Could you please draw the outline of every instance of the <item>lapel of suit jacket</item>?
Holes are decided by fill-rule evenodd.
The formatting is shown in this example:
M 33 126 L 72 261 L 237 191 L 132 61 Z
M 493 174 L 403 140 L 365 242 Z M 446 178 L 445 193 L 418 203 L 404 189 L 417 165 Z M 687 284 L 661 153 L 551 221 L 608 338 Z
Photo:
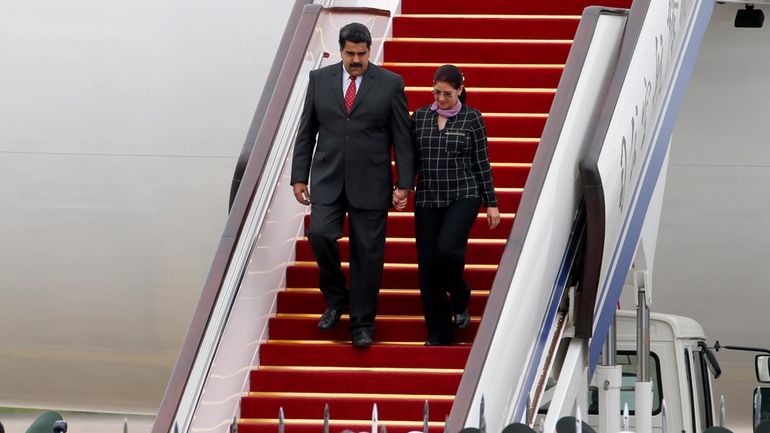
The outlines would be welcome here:
M 344 99 L 342 77 L 342 71 L 343 65 L 341 61 L 331 69 L 331 77 L 333 81 L 333 85 L 331 87 L 335 95 L 334 99 L 337 100 L 340 109 L 342 113 L 346 114 L 345 104 Z
M 368 66 L 363 80 L 357 92 L 355 100 L 351 109 L 351 113 L 353 113 L 364 98 L 365 96 L 375 85 L 374 79 L 375 79 L 377 75 L 377 71 L 378 67 L 370 62 Z M 343 107 L 344 105 L 344 97 L 343 99 Z

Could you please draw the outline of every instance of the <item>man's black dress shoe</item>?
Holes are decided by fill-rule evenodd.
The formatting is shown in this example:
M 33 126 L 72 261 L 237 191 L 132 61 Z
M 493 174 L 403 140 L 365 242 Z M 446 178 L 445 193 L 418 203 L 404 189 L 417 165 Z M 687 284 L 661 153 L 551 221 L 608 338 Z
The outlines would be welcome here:
M 462 313 L 456 314 L 455 319 L 455 324 L 458 329 L 465 329 L 469 327 L 471 323 L 469 312 L 470 311 L 466 308 Z
M 340 319 L 341 315 L 340 311 L 327 308 L 322 315 L 318 323 L 317 327 L 322 330 L 329 330 L 336 326 Z
M 372 338 L 371 331 L 363 330 L 364 329 L 359 329 L 352 332 L 352 345 L 356 348 L 368 348 L 373 342 Z
M 435 340 L 427 340 L 424 345 L 427 346 L 448 346 L 452 344 L 452 342 L 451 341 L 443 342 Z

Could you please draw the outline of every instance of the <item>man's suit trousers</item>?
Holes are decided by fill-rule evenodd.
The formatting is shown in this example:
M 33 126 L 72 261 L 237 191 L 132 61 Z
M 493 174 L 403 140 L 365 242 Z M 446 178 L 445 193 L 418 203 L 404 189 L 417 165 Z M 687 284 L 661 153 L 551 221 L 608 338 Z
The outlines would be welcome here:
M 377 307 L 378 294 L 382 277 L 387 219 L 387 210 L 364 210 L 354 208 L 347 202 L 344 190 L 340 197 L 331 204 L 312 204 L 310 228 L 308 234 L 314 254 L 320 269 L 320 288 L 330 309 L 340 310 L 347 306 L 351 321 L 351 330 L 362 329 L 373 330 Z M 348 214 L 350 247 L 349 290 L 346 286 L 346 279 L 342 271 L 339 248 L 337 241 L 342 237 L 344 218 Z

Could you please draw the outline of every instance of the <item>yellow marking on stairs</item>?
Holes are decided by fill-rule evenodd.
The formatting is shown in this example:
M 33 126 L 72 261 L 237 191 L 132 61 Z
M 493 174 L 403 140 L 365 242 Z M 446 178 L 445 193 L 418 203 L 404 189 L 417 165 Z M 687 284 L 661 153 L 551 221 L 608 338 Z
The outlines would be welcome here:
M 491 162 L 491 166 L 494 167 L 531 167 L 533 163 L 529 162 Z M 395 161 L 391 161 L 391 165 L 395 165 Z M 403 214 L 406 212 L 400 212 L 399 213 Z
M 340 345 L 351 346 L 351 340 L 290 340 L 268 339 L 267 342 L 270 343 L 300 345 Z M 378 341 L 374 340 L 374 346 L 424 346 L 424 341 Z M 454 343 L 453 346 L 469 346 L 473 343 L 467 342 L 461 342 L 457 343 Z
M 384 265 L 385 269 L 417 269 L 417 263 L 385 263 Z M 499 265 L 471 264 L 465 264 L 465 270 L 496 270 Z M 316 262 L 306 261 L 295 261 L 292 265 L 299 267 L 317 267 Z M 349 267 L 349 262 L 341 262 L 342 268 Z
M 414 212 L 394 211 L 388 211 L 388 218 L 414 218 Z M 501 213 L 501 218 L 515 218 L 515 213 Z M 478 216 L 480 218 L 486 218 L 487 214 L 484 212 L 480 212 Z
M 555 94 L 556 90 L 555 88 L 535 88 L 513 87 L 465 87 L 469 92 L 478 93 L 494 93 L 498 94 L 503 93 L 546 93 Z M 429 94 L 433 89 L 433 87 L 421 86 L 406 86 L 405 91 L 423 91 Z
M 531 162 L 524 163 L 520 162 L 491 162 L 491 167 L 501 167 L 499 168 L 508 167 L 524 167 L 531 168 L 532 164 Z M 397 212 L 400 214 L 407 214 L 407 212 Z M 394 161 L 390 164 L 395 165 Z M 523 191 L 523 188 L 519 188 L 519 189 Z
M 487 141 L 492 142 L 515 141 L 534 143 L 539 143 L 541 138 L 523 137 L 488 137 Z
M 493 112 L 489 112 L 482 115 L 485 118 L 496 117 L 519 118 L 547 118 L 549 113 L 513 113 Z
M 508 239 L 482 238 L 472 238 L 468 240 L 469 245 L 480 245 L 484 244 L 489 245 L 505 245 Z M 416 242 L 416 238 L 392 237 L 386 237 L 386 243 L 393 244 L 412 244 Z M 349 237 L 342 237 L 339 241 L 345 242 L 349 242 Z M 297 241 L 306 241 L 306 237 L 296 237 Z
M 413 427 L 417 430 L 422 431 L 423 421 L 384 420 L 380 419 L 377 422 L 378 425 L 389 427 Z M 349 426 L 364 427 L 371 426 L 372 420 L 341 420 L 333 419 L 328 421 L 330 426 L 340 427 Z M 278 425 L 278 418 L 241 418 L 238 423 L 247 424 L 261 424 Z M 323 426 L 323 420 L 313 419 L 285 419 L 284 422 L 286 426 L 297 425 L 312 425 Z M 444 422 L 432 421 L 428 422 L 429 427 L 440 428 L 444 426 Z
M 423 315 L 393 315 L 377 314 L 377 320 L 390 321 L 406 321 L 410 320 L 423 319 Z M 319 315 L 314 313 L 276 313 L 275 317 L 280 318 L 293 319 L 318 319 Z M 471 316 L 471 321 L 480 321 L 480 316 Z M 349 318 L 348 314 L 342 314 L 342 318 Z
M 453 400 L 456 395 L 434 394 L 386 394 L 364 393 L 344 393 L 322 392 L 284 392 L 276 391 L 266 392 L 252 391 L 247 394 L 255 397 L 259 396 L 264 397 L 314 397 L 321 398 L 334 397 L 338 398 L 385 399 L 391 400 L 410 399 L 416 399 L 449 400 Z
M 549 113 L 529 113 L 513 112 L 509 113 L 497 112 L 492 113 L 486 113 L 482 116 L 485 118 L 493 117 L 500 118 L 547 118 Z M 409 113 L 411 117 L 415 112 L 411 111 Z M 491 136 L 487 139 L 492 138 Z
M 537 64 L 515 63 L 453 63 L 460 68 L 485 68 L 496 69 L 503 68 L 526 69 L 536 68 L 553 69 L 563 69 L 565 64 Z M 383 67 L 423 67 L 436 68 L 444 64 L 443 63 L 425 62 L 384 62 Z
M 471 245 L 505 245 L 508 239 L 480 238 L 472 238 L 467 241 Z M 387 241 L 392 241 L 396 243 L 412 243 L 417 240 L 414 238 L 386 238 Z
M 519 187 L 515 188 L 511 187 L 496 187 L 495 190 L 497 192 L 516 193 L 519 192 L 523 192 L 523 188 Z M 530 165 L 531 167 L 531 162 Z
M 580 15 L 533 15 L 511 14 L 502 14 L 498 15 L 492 14 L 465 14 L 461 15 L 453 14 L 402 14 L 397 17 L 422 18 L 456 18 L 460 19 L 473 18 L 493 18 L 516 19 L 528 18 L 541 19 L 567 19 L 580 21 L 581 17 Z
M 267 342 L 269 343 L 288 344 L 305 345 L 309 344 L 332 345 L 349 345 L 351 341 L 337 340 L 288 340 L 268 339 Z
M 493 167 L 526 167 L 531 168 L 532 164 L 533 163 L 520 163 L 500 162 L 492 162 L 491 165 Z
M 459 374 L 463 373 L 464 369 L 417 368 L 410 368 L 406 367 L 402 368 L 394 367 L 347 367 L 325 366 L 258 366 L 251 369 L 257 371 L 292 371 L 335 372 L 379 372 L 402 373 L 429 373 L 452 374 Z
M 483 115 L 484 118 L 494 117 L 497 118 L 548 118 L 548 113 L 521 112 L 485 112 Z M 409 113 L 411 117 L 415 112 L 411 111 Z
M 419 294 L 419 289 L 393 289 L 381 288 L 380 291 L 381 295 L 384 292 L 389 295 L 406 294 Z M 316 293 L 320 294 L 320 290 L 317 288 L 286 288 L 285 291 L 291 292 L 312 293 Z M 488 295 L 491 291 L 487 290 L 472 289 L 472 294 L 484 295 Z
M 390 41 L 403 42 L 425 42 L 429 43 L 446 42 L 471 43 L 521 43 L 537 43 L 559 45 L 565 45 L 572 44 L 573 40 L 571 39 L 514 39 L 480 38 L 431 38 L 409 37 L 397 37 L 395 38 L 391 38 Z
M 489 239 L 473 238 L 468 240 L 468 243 L 472 245 L 493 244 L 503 245 L 508 241 L 505 239 Z M 389 237 L 385 239 L 387 242 L 398 243 L 411 243 L 415 242 L 416 238 L 393 238 Z M 341 239 L 345 240 L 349 239 L 348 237 L 344 237 Z

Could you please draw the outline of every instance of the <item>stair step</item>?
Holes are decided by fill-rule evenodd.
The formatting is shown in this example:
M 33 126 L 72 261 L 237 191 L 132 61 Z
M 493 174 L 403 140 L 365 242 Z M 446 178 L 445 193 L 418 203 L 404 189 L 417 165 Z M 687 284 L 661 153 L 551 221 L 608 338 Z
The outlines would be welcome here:
M 542 134 L 547 118 L 547 113 L 529 113 L 514 115 L 499 115 L 495 113 L 484 113 L 483 118 L 487 131 L 488 137 L 510 137 L 539 138 Z M 493 160 L 493 164 L 498 162 Z M 498 185 L 502 187 L 508 185 Z
M 592 2 L 584 0 L 562 0 L 551 2 L 540 0 L 488 0 L 472 2 L 464 1 L 430 0 L 420 0 L 416 1 L 402 1 L 401 14 L 450 14 L 463 15 L 476 14 L 509 15 L 581 15 L 585 7 L 596 3 L 600 3 L 604 6 L 610 7 L 627 8 L 631 6 L 631 0 L 602 0 L 601 2 Z
M 515 185 L 523 185 L 519 187 L 503 188 L 496 188 L 496 197 L 498 202 L 498 206 L 502 212 L 509 213 L 515 213 L 518 208 L 522 193 L 522 189 L 531 168 L 528 164 L 512 163 L 517 165 L 503 166 L 492 166 L 494 182 L 497 183 L 499 178 L 500 183 Z M 414 196 L 411 196 L 407 208 L 403 211 L 410 212 L 414 211 Z M 503 236 L 508 234 L 497 233 Z
M 438 39 L 396 38 L 384 42 L 384 51 L 389 62 L 427 62 L 462 63 L 483 63 L 492 60 L 497 63 L 559 64 L 564 64 L 571 46 L 571 40 L 486 40 L 458 39 L 450 40 Z
M 489 230 L 486 215 L 481 213 L 472 227 L 470 235 L 471 239 L 507 239 L 513 224 L 514 216 L 506 209 L 502 209 L 501 221 L 500 225 L 493 230 Z M 414 238 L 415 234 L 414 219 L 413 213 L 409 211 L 389 211 L 388 218 L 386 236 L 394 238 Z M 343 236 L 349 236 L 348 220 L 346 216 L 343 227 Z M 305 224 L 304 224 L 306 231 L 310 226 L 310 214 L 305 216 Z
M 493 162 L 491 165 L 495 188 L 523 188 L 531 168 L 531 163 L 505 163 Z M 512 207 L 518 207 L 518 198 L 520 198 L 521 191 L 501 191 L 502 194 L 510 193 L 510 202 L 506 204 Z M 394 179 L 397 178 L 397 174 L 395 164 L 392 168 Z M 504 212 L 515 212 L 515 209 L 505 209 Z M 489 119 L 488 128 L 495 119 Z M 408 212 L 414 209 L 409 203 Z M 508 199 L 508 197 L 501 197 L 504 199 Z M 409 200 L 410 204 L 414 200 Z
M 412 398 L 352 397 L 341 397 L 331 394 L 316 397 L 306 396 L 288 396 L 258 395 L 253 393 L 242 399 L 241 418 L 267 418 L 276 417 L 281 407 L 288 418 L 299 416 L 306 419 L 323 419 L 325 405 L 329 404 L 329 414 L 332 419 L 339 418 L 344 414 L 345 418 L 364 419 L 371 416 L 373 404 L 377 404 L 379 416 L 384 420 L 395 418 L 417 420 L 421 419 L 423 415 L 423 407 L 425 399 Z M 452 403 L 451 399 L 428 399 L 429 405 L 429 417 L 431 421 L 443 422 L 451 407 Z
M 481 38 L 504 39 L 572 39 L 579 23 L 579 16 L 498 16 L 448 15 L 440 16 L 410 15 L 402 15 L 393 18 L 393 34 L 398 37 L 434 37 L 438 35 L 447 38 Z
M 454 396 L 460 381 L 461 373 L 436 371 L 432 372 L 409 372 L 389 371 L 385 372 L 371 371 L 303 371 L 299 370 L 281 371 L 266 369 L 261 369 L 250 372 L 250 390 L 262 392 L 300 392 L 333 394 L 338 393 L 387 394 L 429 394 Z
M 498 88 L 466 87 L 467 93 L 467 104 L 483 113 L 549 113 L 556 89 Z M 425 106 L 430 105 L 435 99 L 432 93 L 432 87 L 423 87 L 430 86 L 431 80 L 418 87 L 406 87 L 406 93 L 410 111 Z
M 514 163 L 521 162 L 529 162 L 533 161 L 540 139 L 493 139 L 488 139 L 488 151 L 490 160 L 497 162 L 510 162 Z
M 312 343 L 304 343 L 300 344 L 268 341 L 260 345 L 260 365 L 270 366 L 291 365 L 304 365 L 350 367 L 381 367 L 404 368 L 464 368 L 471 346 L 436 346 L 406 345 L 374 345 L 365 350 L 355 349 L 350 344 Z
M 417 266 L 409 264 L 390 264 L 386 263 L 382 278 L 381 288 L 406 289 L 419 287 Z M 308 287 L 317 287 L 319 279 L 319 270 L 314 262 L 296 263 L 287 267 L 287 287 L 303 288 Z M 465 279 L 472 289 L 489 290 L 496 273 L 496 266 L 484 265 L 467 265 L 465 271 Z M 348 279 L 348 263 L 343 263 L 343 271 Z
M 277 313 L 315 314 L 320 315 L 326 307 L 326 303 L 319 289 L 288 289 L 278 293 L 277 304 Z M 378 315 L 411 315 L 418 316 L 423 315 L 419 291 L 415 289 L 401 291 L 381 290 L 378 299 Z M 472 316 L 478 316 L 482 314 L 488 297 L 488 291 L 472 291 L 469 307 L 469 311 Z
M 541 65 L 497 64 L 456 64 L 462 69 L 466 85 L 476 87 L 506 88 L 510 87 L 517 88 L 557 88 L 563 69 L 563 65 Z M 384 67 L 402 76 L 407 86 L 423 86 L 432 82 L 436 69 L 444 63 L 439 62 L 433 63 L 411 63 L 385 62 Z
M 505 246 L 503 242 L 497 243 L 485 243 L 471 242 L 468 246 L 466 254 L 466 263 L 471 264 L 498 264 Z M 385 262 L 404 262 L 417 263 L 417 254 L 415 242 L 413 238 L 404 238 L 394 239 L 386 239 L 385 256 Z M 301 261 L 313 261 L 314 257 L 310 243 L 307 239 L 301 239 L 297 241 L 296 254 L 296 260 Z M 343 238 L 338 241 L 342 261 L 349 261 L 350 251 L 349 238 Z
M 501 195 L 502 199 L 511 201 L 509 205 L 519 207 L 517 202 L 520 197 L 528 176 L 531 169 L 531 162 L 492 162 L 491 166 L 496 193 Z M 395 162 L 393 160 L 391 169 L 394 179 L 398 178 Z M 497 119 L 492 118 L 486 127 L 490 127 L 490 123 L 496 123 Z M 542 127 L 544 123 L 544 117 L 542 123 L 536 127 Z M 507 120 L 513 121 L 519 118 L 512 118 Z M 514 191 L 510 188 L 519 189 L 519 191 Z M 409 211 L 413 211 L 410 207 Z M 540 122 L 540 119 L 535 120 Z
M 346 343 L 350 341 L 350 319 L 344 314 L 338 325 L 331 330 L 323 331 L 317 328 L 319 314 L 313 314 L 308 317 L 286 316 L 274 317 L 269 320 L 269 339 L 274 340 L 304 340 L 333 341 Z M 406 316 L 407 318 L 392 319 L 382 315 L 378 315 L 376 321 L 376 330 L 373 337 L 375 344 L 382 342 L 426 342 L 427 334 L 424 320 L 422 316 Z M 454 338 L 457 343 L 468 343 L 472 342 L 478 327 L 479 318 L 473 318 L 470 327 L 464 330 L 456 330 Z

